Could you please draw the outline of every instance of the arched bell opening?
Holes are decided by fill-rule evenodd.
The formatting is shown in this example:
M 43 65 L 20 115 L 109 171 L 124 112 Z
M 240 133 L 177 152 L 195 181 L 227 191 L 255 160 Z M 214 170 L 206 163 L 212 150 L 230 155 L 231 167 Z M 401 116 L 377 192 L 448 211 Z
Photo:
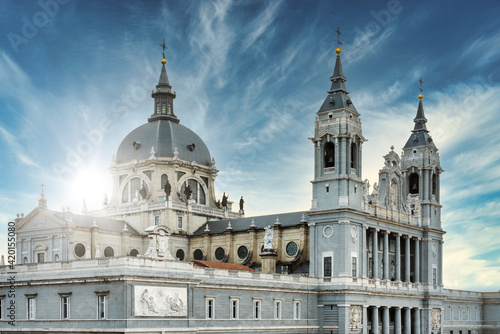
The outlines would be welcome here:
M 327 168 L 331 167 L 335 167 L 335 147 L 334 143 L 331 142 L 327 142 L 324 146 L 324 167 Z

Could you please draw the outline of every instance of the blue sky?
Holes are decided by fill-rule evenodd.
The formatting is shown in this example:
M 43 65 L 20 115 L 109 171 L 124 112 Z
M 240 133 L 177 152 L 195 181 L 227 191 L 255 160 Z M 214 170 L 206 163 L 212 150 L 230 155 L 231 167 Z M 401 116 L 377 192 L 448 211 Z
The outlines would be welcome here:
M 385 155 L 393 144 L 399 154 L 411 131 L 418 102 L 418 78 L 424 78 L 424 106 L 431 134 L 440 151 L 442 167 L 446 170 L 442 179 L 443 226 L 445 230 L 445 286 L 456 289 L 500 290 L 500 131 L 500 37 L 499 4 L 494 1 L 450 1 L 428 2 L 406 1 L 193 1 L 149 1 L 145 4 L 129 1 L 62 1 L 42 0 L 38 2 L 1 1 L 0 6 L 0 253 L 5 253 L 6 223 L 18 213 L 28 213 L 37 205 L 42 181 L 50 209 L 58 210 L 69 205 L 74 212 L 81 212 L 83 198 L 89 208 L 98 208 L 105 193 L 111 193 L 111 181 L 107 169 L 122 139 L 133 129 L 146 122 L 153 109 L 150 93 L 159 77 L 161 53 L 160 43 L 166 38 L 169 80 L 177 94 L 174 108 L 182 123 L 202 136 L 221 171 L 216 182 L 216 194 L 229 193 L 232 200 L 245 196 L 247 216 L 310 209 L 313 168 L 313 146 L 307 138 L 313 135 L 315 114 L 325 98 L 334 64 L 335 30 L 341 26 L 343 47 L 342 58 L 349 92 L 362 118 L 364 135 L 369 141 L 363 145 L 363 177 L 375 183 Z

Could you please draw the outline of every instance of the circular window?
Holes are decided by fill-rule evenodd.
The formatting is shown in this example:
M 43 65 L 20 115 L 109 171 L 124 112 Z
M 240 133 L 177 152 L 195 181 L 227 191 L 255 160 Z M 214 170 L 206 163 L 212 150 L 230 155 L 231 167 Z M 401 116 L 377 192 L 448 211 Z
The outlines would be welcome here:
M 248 255 L 248 249 L 247 247 L 242 245 L 242 246 L 239 247 L 237 253 L 239 258 L 241 259 L 245 259 Z
M 79 243 L 75 245 L 74 250 L 75 255 L 79 258 L 83 258 L 85 256 L 86 250 L 85 246 L 81 243 Z
M 202 250 L 198 249 L 196 249 L 193 254 L 194 261 L 195 260 L 202 260 L 203 258 L 203 254 Z
M 104 256 L 107 257 L 113 257 L 114 255 L 114 251 L 112 247 L 109 246 L 105 248 L 104 252 Z
M 181 261 L 183 261 L 185 256 L 185 254 L 183 250 L 182 249 L 178 249 L 176 252 L 176 258 L 177 258 Z
M 297 243 L 292 241 L 293 242 L 289 242 L 286 247 L 286 252 L 288 256 L 293 256 L 297 253 L 298 249 L 298 247 Z
M 134 249 L 133 248 L 130 252 L 130 256 L 135 257 L 139 254 L 138 250 Z
M 218 247 L 215 252 L 215 256 L 216 260 L 221 261 L 224 259 L 225 255 L 225 251 L 222 247 Z
M 328 225 L 324 227 L 323 232 L 324 237 L 329 238 L 333 235 L 333 228 L 330 226 Z

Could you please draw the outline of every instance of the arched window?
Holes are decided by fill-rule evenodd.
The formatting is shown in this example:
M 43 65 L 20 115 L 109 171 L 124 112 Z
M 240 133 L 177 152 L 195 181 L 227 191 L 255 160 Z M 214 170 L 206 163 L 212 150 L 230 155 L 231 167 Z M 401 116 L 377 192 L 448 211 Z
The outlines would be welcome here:
M 132 249 L 130 252 L 130 256 L 134 257 L 138 257 L 137 256 L 139 253 L 137 249 Z
M 181 198 L 184 202 L 188 199 L 188 195 L 190 192 L 190 198 L 195 201 L 195 203 L 199 204 L 206 205 L 206 197 L 205 192 L 201 184 L 199 183 L 194 179 L 188 179 L 188 180 L 184 182 L 181 188 L 181 194 L 180 192 Z M 188 185 L 189 186 L 189 190 L 187 190 Z
M 160 103 L 156 103 L 156 114 L 160 114 Z
M 108 246 L 107 246 L 104 251 L 104 256 L 107 257 L 113 257 L 114 255 L 114 251 L 112 247 Z
M 324 164 L 325 168 L 334 167 L 335 167 L 335 144 L 331 142 L 327 142 L 324 146 Z
M 435 195 L 436 195 L 437 183 L 437 175 L 435 174 L 433 174 L 432 179 L 432 194 Z
M 411 194 L 418 194 L 419 192 L 419 175 L 416 173 L 411 173 L 409 177 L 409 184 L 410 188 L 409 190 Z
M 165 185 L 166 184 L 168 180 L 168 176 L 165 174 L 164 173 L 161 177 L 161 188 L 159 189 L 164 189 Z
M 185 254 L 183 250 L 182 249 L 178 249 L 176 252 L 176 258 L 180 260 L 178 261 L 183 261 L 185 256 Z
M 135 177 L 128 181 L 123 190 L 122 195 L 122 203 L 138 202 L 139 201 L 147 198 L 149 194 L 149 190 L 147 184 L 141 178 Z
M 352 143 L 351 146 L 351 168 L 356 168 L 357 162 L 357 147 L 356 143 Z
M 161 113 L 164 114 L 166 114 L 166 104 L 164 103 L 162 103 L 162 109 Z

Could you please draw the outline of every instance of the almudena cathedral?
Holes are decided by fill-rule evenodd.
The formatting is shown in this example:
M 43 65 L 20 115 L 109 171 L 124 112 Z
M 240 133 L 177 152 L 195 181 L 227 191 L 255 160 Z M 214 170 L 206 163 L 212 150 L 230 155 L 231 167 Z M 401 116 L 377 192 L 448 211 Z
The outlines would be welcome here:
M 42 189 L 39 205 L 26 215 L 19 215 L 15 221 L 17 235 L 16 296 L 16 327 L 8 324 L 9 291 L 8 266 L 0 267 L 0 331 L 31 333 L 236 333 L 477 334 L 500 333 L 500 294 L 444 289 L 443 284 L 443 230 L 441 225 L 440 182 L 442 171 L 437 145 L 429 134 L 421 94 L 413 123 L 408 119 L 408 139 L 400 156 L 392 148 L 382 159 L 378 182 L 371 185 L 362 176 L 363 135 L 360 115 L 349 95 L 341 62 L 341 49 L 337 48 L 336 62 L 327 96 L 318 106 L 316 121 L 311 126 L 311 150 L 315 150 L 311 210 L 245 218 L 242 198 L 233 203 L 224 195 L 221 201 L 215 199 L 214 182 L 219 171 L 206 145 L 200 137 L 181 123 L 173 104 L 176 96 L 168 79 L 164 57 L 158 83 L 151 95 L 154 102 L 152 115 L 123 139 L 112 162 L 113 193 L 100 210 L 76 214 L 67 209 L 56 211 L 49 209 Z

